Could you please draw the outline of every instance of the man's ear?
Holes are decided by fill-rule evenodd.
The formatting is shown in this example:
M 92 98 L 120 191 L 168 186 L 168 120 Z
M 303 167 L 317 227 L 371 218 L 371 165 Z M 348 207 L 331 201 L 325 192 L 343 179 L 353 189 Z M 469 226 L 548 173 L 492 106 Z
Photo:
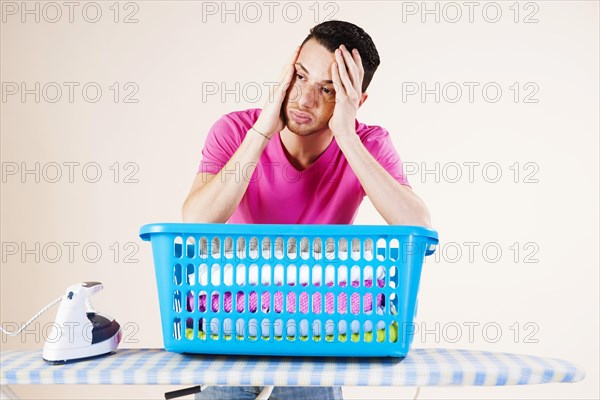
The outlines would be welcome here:
M 362 93 L 361 98 L 359 102 L 359 108 L 361 107 L 363 103 L 367 100 L 368 96 L 368 93 L 364 92 L 366 93 Z

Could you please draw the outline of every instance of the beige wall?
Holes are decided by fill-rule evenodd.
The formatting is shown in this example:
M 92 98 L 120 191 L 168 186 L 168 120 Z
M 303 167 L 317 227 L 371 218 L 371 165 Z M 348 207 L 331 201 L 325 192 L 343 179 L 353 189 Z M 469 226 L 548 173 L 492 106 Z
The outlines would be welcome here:
M 136 236 L 142 223 L 180 220 L 180 206 L 195 174 L 207 128 L 224 112 L 262 105 L 254 90 L 274 81 L 293 47 L 304 38 L 310 27 L 329 15 L 356 23 L 370 33 L 378 47 L 383 62 L 372 83 L 369 98 L 357 116 L 362 121 L 387 127 L 407 167 L 414 190 L 427 202 L 442 241 L 438 257 L 427 260 L 422 279 L 418 325 L 431 333 L 415 337 L 414 347 L 455 347 L 534 354 L 568 359 L 587 368 L 587 378 L 580 384 L 498 388 L 424 388 L 422 398 L 598 398 L 598 55 L 598 2 L 553 1 L 520 3 L 518 16 L 511 2 L 480 2 L 471 10 L 463 3 L 428 3 L 429 10 L 439 9 L 439 22 L 417 2 L 348 2 L 276 4 L 272 17 L 263 2 L 257 2 L 263 18 L 256 22 L 256 9 L 239 2 L 238 16 L 222 14 L 221 3 L 144 1 L 121 5 L 117 24 L 111 2 L 98 2 L 102 15 L 97 23 L 85 21 L 95 19 L 94 5 L 79 2 L 69 23 L 69 8 L 61 6 L 62 17 L 55 24 L 56 8 L 28 1 L 28 8 L 39 7 L 40 21 L 21 11 L 22 2 L 2 2 L 1 49 L 1 150 L 2 164 L 1 207 L 3 258 L 0 273 L 1 323 L 22 323 L 74 282 L 99 279 L 106 287 L 93 301 L 99 310 L 111 314 L 128 329 L 128 347 L 158 347 L 162 345 L 151 249 Z M 16 392 L 33 398 L 96 397 L 160 397 L 162 388 L 49 388 L 15 387 Z M 26 339 L 2 337 L 2 349 L 41 349 L 43 327 L 53 320 L 56 307 L 43 316 Z M 414 390 L 345 388 L 348 398 L 411 396 Z M 384 223 L 366 200 L 356 222 L 362 224 Z M 21 83 L 35 92 L 35 82 L 40 82 L 39 104 L 30 93 L 21 101 Z M 434 89 L 439 82 L 439 102 L 429 93 L 424 100 L 410 90 Z M 234 92 L 221 99 L 221 84 Z M 38 162 L 39 172 L 22 175 L 23 167 L 34 170 Z M 101 87 L 102 96 L 94 103 L 95 87 Z M 62 89 L 62 97 L 53 104 L 57 86 Z M 212 95 L 205 90 L 216 84 L 220 92 Z M 72 260 L 67 242 L 76 242 Z M 440 176 L 423 172 L 438 167 Z M 480 323 L 470 335 L 469 323 Z M 122 23 L 127 15 L 138 22 Z M 503 13 L 494 24 L 497 7 Z M 58 164 L 62 175 L 55 183 Z M 72 103 L 68 84 L 74 88 Z

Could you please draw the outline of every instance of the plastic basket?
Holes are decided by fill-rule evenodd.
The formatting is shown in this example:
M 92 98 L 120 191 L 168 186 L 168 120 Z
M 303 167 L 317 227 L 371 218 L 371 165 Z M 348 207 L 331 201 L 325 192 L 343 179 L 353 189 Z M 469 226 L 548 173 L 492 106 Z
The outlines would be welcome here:
M 166 223 L 144 225 L 140 231 L 141 238 L 152 243 L 165 349 L 174 352 L 220 354 L 320 356 L 406 356 L 413 338 L 413 324 L 422 265 L 425 256 L 432 254 L 438 241 L 436 232 L 422 227 L 410 226 L 232 224 L 199 224 Z

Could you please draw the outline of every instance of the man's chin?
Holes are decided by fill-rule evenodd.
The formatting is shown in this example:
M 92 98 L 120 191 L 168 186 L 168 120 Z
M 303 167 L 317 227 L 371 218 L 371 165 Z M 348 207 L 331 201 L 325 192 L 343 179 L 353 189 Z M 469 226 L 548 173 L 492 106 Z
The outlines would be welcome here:
M 314 129 L 314 127 L 307 126 L 306 124 L 299 124 L 292 120 L 288 120 L 287 123 L 287 128 L 293 133 L 298 136 L 302 136 L 303 137 L 312 135 L 318 132 L 320 130 L 318 129 Z

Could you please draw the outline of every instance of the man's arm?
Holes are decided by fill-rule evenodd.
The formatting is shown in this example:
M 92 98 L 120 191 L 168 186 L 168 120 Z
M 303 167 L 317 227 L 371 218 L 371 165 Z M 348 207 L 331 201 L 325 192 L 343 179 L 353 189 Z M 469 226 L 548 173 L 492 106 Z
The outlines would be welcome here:
M 366 98 L 361 87 L 364 75 L 364 71 L 360 55 L 355 48 L 351 53 L 343 45 L 335 51 L 335 61 L 332 65 L 332 78 L 336 92 L 336 102 L 333 115 L 329 122 L 329 126 L 339 146 L 375 207 L 388 224 L 431 226 L 430 215 L 423 201 L 408 187 L 397 182 L 378 162 L 363 145 L 355 130 L 355 117 L 358 108 Z
M 241 174 L 234 172 L 244 170 L 250 177 L 254 172 L 258 160 L 266 146 L 267 140 L 256 133 L 248 132 L 241 145 L 221 170 L 216 174 L 198 173 L 193 183 L 190 191 L 183 205 L 182 214 L 184 222 L 211 223 L 225 223 L 231 216 L 238 206 L 249 184 L 249 180 L 241 178 Z
M 415 194 L 411 188 L 398 182 L 379 163 L 366 148 L 355 131 L 353 134 L 336 136 L 337 143 L 344 154 L 349 164 L 361 183 L 367 195 L 377 210 L 388 224 L 401 225 L 414 225 L 431 227 L 430 215 L 423 201 Z
M 232 171 L 243 171 L 247 175 L 252 176 L 262 153 L 271 137 L 284 127 L 284 122 L 281 116 L 281 109 L 295 69 L 294 65 L 300 50 L 300 46 L 298 46 L 287 63 L 282 70 L 279 84 L 272 90 L 253 128 L 249 130 L 239 147 L 217 174 L 198 173 L 182 208 L 182 215 L 184 222 L 211 223 L 225 223 L 236 210 L 248 187 L 249 181 L 241 178 L 239 174 Z

